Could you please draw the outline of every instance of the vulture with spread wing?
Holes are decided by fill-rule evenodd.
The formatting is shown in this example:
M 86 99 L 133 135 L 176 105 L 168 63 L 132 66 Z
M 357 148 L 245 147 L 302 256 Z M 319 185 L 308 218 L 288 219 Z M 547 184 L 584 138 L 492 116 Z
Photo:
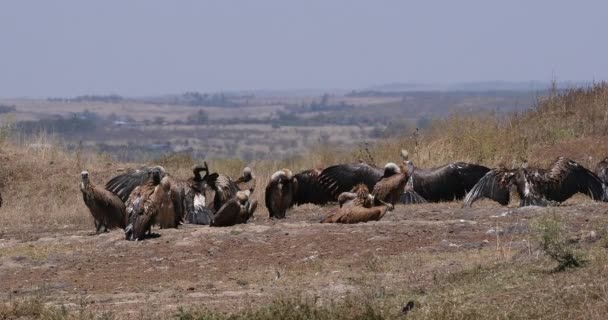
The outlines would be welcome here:
M 354 197 L 350 194 L 346 195 L 344 193 L 337 197 L 345 201 L 341 207 L 336 210 L 323 220 L 320 223 L 340 223 L 351 224 L 372 221 L 378 221 L 385 215 L 387 211 L 392 210 L 392 205 L 373 206 L 373 197 L 369 194 L 369 190 L 365 184 L 362 183 L 355 186 L 352 193 L 354 193 Z
M 89 172 L 84 170 L 81 174 L 81 178 L 80 189 L 82 193 L 84 202 L 85 203 L 94 219 L 97 234 L 116 228 L 125 228 L 125 206 L 122 200 L 111 192 L 90 182 Z
M 490 171 L 473 187 L 464 200 L 464 207 L 470 207 L 477 199 L 488 198 L 498 202 L 503 205 L 507 205 L 510 200 L 510 187 L 514 185 L 520 198 L 520 206 L 527 206 L 531 205 L 546 206 L 560 203 L 568 199 L 577 193 L 582 193 L 597 201 L 607 201 L 604 185 L 597 175 L 574 161 L 560 156 L 549 169 L 530 168 L 526 167 L 510 170 L 502 168 L 498 168 Z

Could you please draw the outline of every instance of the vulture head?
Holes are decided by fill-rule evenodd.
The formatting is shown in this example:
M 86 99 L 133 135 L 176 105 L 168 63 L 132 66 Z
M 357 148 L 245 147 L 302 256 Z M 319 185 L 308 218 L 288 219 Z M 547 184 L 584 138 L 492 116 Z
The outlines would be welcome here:
M 250 192 L 249 190 L 244 190 L 246 191 L 238 191 L 236 194 L 236 198 L 242 208 L 245 208 L 249 200 Z
M 252 179 L 252 171 L 250 167 L 245 167 L 243 170 L 243 176 L 245 179 L 245 181 L 248 181 Z
M 270 218 L 276 218 L 280 219 L 284 218 L 287 209 L 293 205 L 294 197 L 295 193 L 297 192 L 298 182 L 294 177 L 293 173 L 288 169 L 283 169 L 274 173 L 271 177 L 266 187 L 265 198 L 265 202 L 269 212 Z
M 388 162 L 384 167 L 384 177 L 388 177 L 401 173 L 401 170 L 399 166 L 392 162 Z
M 164 170 L 159 169 L 158 167 L 153 167 L 149 174 L 153 185 L 159 185 L 163 176 Z
M 83 189 L 86 189 L 88 187 L 89 183 L 89 172 L 87 171 L 82 171 L 81 173 L 82 185 Z

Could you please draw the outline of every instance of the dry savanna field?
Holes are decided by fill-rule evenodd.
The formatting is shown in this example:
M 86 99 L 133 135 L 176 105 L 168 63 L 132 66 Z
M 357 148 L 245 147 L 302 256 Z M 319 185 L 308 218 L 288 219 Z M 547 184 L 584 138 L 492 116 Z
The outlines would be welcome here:
M 318 222 L 336 207 L 305 205 L 290 210 L 285 220 L 268 220 L 266 208 L 261 204 L 250 223 L 224 228 L 184 225 L 176 229 L 155 230 L 159 237 L 136 242 L 125 241 L 121 230 L 94 236 L 93 223 L 78 188 L 80 170 L 89 170 L 93 183 L 102 184 L 122 169 L 161 163 L 174 176 L 188 178 L 191 166 L 204 160 L 181 153 L 156 158 L 153 162 L 119 161 L 111 155 L 82 149 L 68 150 L 52 137 L 39 135 L 37 148 L 13 137 L 10 128 L 0 130 L 0 191 L 4 199 L 0 212 L 0 319 L 351 319 L 571 319 L 604 319 L 608 309 L 608 205 L 578 195 L 557 207 L 518 207 L 515 199 L 506 208 L 490 201 L 481 201 L 467 209 L 459 202 L 398 206 L 380 221 L 351 225 L 325 225 Z M 400 148 L 409 149 L 412 159 L 419 167 L 430 167 L 458 160 L 489 165 L 518 165 L 524 160 L 543 167 L 559 156 L 567 156 L 592 169 L 598 161 L 608 155 L 608 84 L 599 84 L 590 88 L 551 93 L 538 101 L 530 111 L 505 116 L 461 114 L 433 121 L 418 137 L 409 134 L 379 139 L 366 146 L 337 149 L 330 144 L 316 144 L 300 155 L 277 159 L 209 159 L 210 169 L 236 177 L 245 165 L 251 166 L 259 181 L 253 197 L 263 204 L 264 187 L 273 171 L 286 167 L 294 171 L 356 161 L 361 158 L 378 165 L 397 160 Z

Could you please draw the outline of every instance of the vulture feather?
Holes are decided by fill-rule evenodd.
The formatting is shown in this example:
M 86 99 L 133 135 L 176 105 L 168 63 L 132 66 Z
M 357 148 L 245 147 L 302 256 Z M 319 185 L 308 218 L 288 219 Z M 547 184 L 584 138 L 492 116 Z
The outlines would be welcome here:
M 89 209 L 94 219 L 97 234 L 116 228 L 125 228 L 125 205 L 116 195 L 109 191 L 92 183 L 89 177 L 89 172 L 83 171 L 81 174 L 81 182 L 80 187 L 83 197 L 84 202 Z
M 389 209 L 389 206 L 370 206 L 371 204 L 369 190 L 365 184 L 359 184 L 354 191 L 357 197 L 346 203 L 340 208 L 320 222 L 323 223 L 340 223 L 351 224 L 372 221 L 378 221 L 384 216 Z
M 514 184 L 521 200 L 520 206 L 538 205 L 543 206 L 557 204 L 565 201 L 577 193 L 582 193 L 597 201 L 606 201 L 605 187 L 600 178 L 594 173 L 572 160 L 560 156 L 549 169 L 529 168 L 523 168 L 508 170 L 500 168 L 492 170 L 482 178 L 466 197 L 464 206 L 469 207 L 477 200 L 481 198 L 489 198 L 505 205 L 509 203 L 509 187 Z

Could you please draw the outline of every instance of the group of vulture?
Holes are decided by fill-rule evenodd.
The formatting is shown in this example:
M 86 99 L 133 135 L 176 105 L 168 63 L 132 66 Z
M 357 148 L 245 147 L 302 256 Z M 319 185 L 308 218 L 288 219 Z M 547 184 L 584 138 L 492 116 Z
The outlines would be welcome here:
M 93 216 L 97 234 L 115 228 L 123 228 L 127 240 L 140 240 L 151 234 L 151 226 L 158 224 L 160 228 L 176 228 L 183 222 L 213 226 L 229 226 L 246 222 L 253 214 L 258 202 L 249 198 L 255 187 L 255 181 L 250 168 L 245 168 L 242 175 L 236 181 L 225 175 L 210 172 L 207 164 L 193 166 L 193 176 L 184 181 L 168 174 L 162 166 L 146 167 L 120 174 L 112 178 L 102 188 L 90 182 L 88 171 L 81 172 L 81 183 L 80 187 L 84 201 Z
M 520 206 L 546 206 L 559 204 L 577 193 L 582 193 L 597 201 L 608 201 L 608 158 L 601 161 L 593 172 L 572 160 L 560 156 L 548 169 L 532 168 L 526 165 L 512 169 L 501 167 L 491 169 L 482 165 L 456 162 L 429 169 L 416 167 L 408 158 L 407 152 L 402 149 L 403 162 L 399 165 L 391 162 L 380 168 L 364 162 L 334 165 L 323 169 L 308 169 L 295 174 L 289 169 L 279 170 L 271 176 L 265 189 L 265 203 L 271 219 L 284 219 L 289 208 L 308 203 L 322 205 L 334 202 L 340 205 L 323 219 L 321 223 L 355 223 L 379 220 L 397 204 L 408 204 L 464 200 L 464 207 L 471 207 L 476 200 L 487 198 L 506 206 L 510 203 L 511 189 L 515 189 L 520 199 Z M 162 228 L 175 228 L 184 223 L 218 226 L 229 226 L 247 222 L 257 208 L 257 202 L 250 198 L 255 188 L 255 181 L 250 168 L 245 168 L 241 177 L 236 180 L 222 174 L 210 173 L 208 164 L 193 167 L 193 176 L 184 181 L 170 175 L 160 166 L 148 167 L 119 174 L 100 187 L 91 182 L 87 171 L 82 172 L 81 190 L 85 202 L 94 218 L 97 234 L 113 228 L 123 228 L 127 240 L 139 240 L 149 235 L 154 224 Z
M 511 199 L 511 189 L 515 189 L 520 201 L 520 206 L 545 206 L 556 205 L 581 192 L 596 201 L 608 201 L 608 157 L 599 162 L 594 173 L 571 159 L 559 156 L 548 169 L 528 167 L 526 163 L 519 168 L 510 169 L 501 167 L 491 169 L 481 165 L 462 162 L 453 162 L 439 167 L 426 169 L 417 167 L 408 159 L 407 151 L 402 150 L 403 163 L 399 166 L 394 163 L 388 163 L 383 169 L 363 162 L 330 166 L 324 169 L 312 169 L 293 174 L 290 170 L 284 169 L 277 172 L 272 176 L 266 189 L 265 200 L 271 218 L 283 218 L 290 207 L 307 203 L 322 205 L 331 202 L 338 202 L 341 206 L 321 222 L 354 223 L 379 219 L 397 203 L 406 204 L 453 201 L 464 199 L 464 207 L 471 207 L 475 201 L 485 198 L 493 200 L 504 206 L 508 205 Z

